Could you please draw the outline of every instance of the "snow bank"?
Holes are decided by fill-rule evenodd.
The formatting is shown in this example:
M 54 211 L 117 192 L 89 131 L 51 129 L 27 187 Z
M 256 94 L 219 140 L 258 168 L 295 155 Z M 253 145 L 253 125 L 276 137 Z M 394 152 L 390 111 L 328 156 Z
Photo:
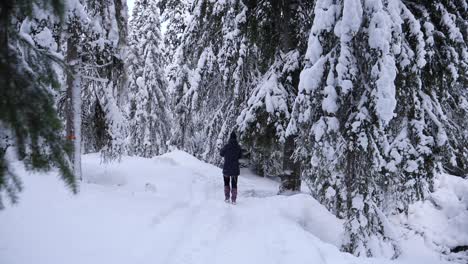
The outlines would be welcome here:
M 404 231 L 406 238 L 406 242 L 421 239 L 423 243 L 435 250 L 444 254 L 443 258 L 458 263 L 466 263 L 468 260 L 468 252 L 451 253 L 451 250 L 458 246 L 464 246 L 468 245 L 468 180 L 459 177 L 443 174 L 435 180 L 434 191 L 426 201 L 418 202 L 410 206 L 408 217 L 402 216 L 397 220 L 408 229 Z

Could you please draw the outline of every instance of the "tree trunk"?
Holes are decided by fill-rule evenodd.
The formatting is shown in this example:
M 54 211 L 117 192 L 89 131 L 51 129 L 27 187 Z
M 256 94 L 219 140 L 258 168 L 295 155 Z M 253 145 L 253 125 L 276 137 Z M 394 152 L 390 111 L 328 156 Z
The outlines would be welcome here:
M 301 184 L 300 171 L 300 163 L 295 161 L 292 156 L 295 149 L 295 135 L 291 135 L 286 138 L 286 142 L 284 143 L 283 158 L 283 174 L 281 177 L 281 184 L 279 188 L 279 193 L 292 192 L 299 192 Z M 281 11 L 280 16 L 278 16 L 279 21 L 278 26 L 279 24 L 280 40 L 280 49 L 285 53 L 293 49 L 297 46 L 297 40 L 293 33 L 292 16 L 293 9 L 297 4 L 297 0 L 284 0 L 279 3 Z M 298 84 L 298 80 L 293 82 Z M 298 74 L 296 78 L 300 78 Z
M 279 188 L 279 195 L 287 192 L 299 192 L 301 187 L 300 168 L 300 163 L 295 161 L 292 156 L 294 152 L 295 146 L 295 136 L 288 136 L 285 143 L 284 147 L 283 162 L 283 169 L 284 173 L 281 177 L 281 184 Z
M 73 171 L 76 178 L 82 181 L 81 166 L 81 87 L 81 82 L 77 67 L 78 61 L 77 38 L 71 35 L 67 41 L 67 54 L 66 61 L 69 66 L 70 64 L 70 70 L 67 75 L 67 95 L 66 118 L 66 130 L 67 140 L 71 141 L 73 146 L 72 160 L 73 164 Z

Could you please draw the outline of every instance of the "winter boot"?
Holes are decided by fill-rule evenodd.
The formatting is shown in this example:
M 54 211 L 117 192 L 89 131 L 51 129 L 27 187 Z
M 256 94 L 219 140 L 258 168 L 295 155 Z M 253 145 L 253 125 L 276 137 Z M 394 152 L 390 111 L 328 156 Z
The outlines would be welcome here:
M 225 186 L 224 188 L 225 200 L 227 202 L 229 202 L 230 196 L 230 191 L 231 191 L 229 186 Z
M 233 188 L 231 191 L 231 200 L 233 204 L 236 204 L 237 192 L 237 188 Z

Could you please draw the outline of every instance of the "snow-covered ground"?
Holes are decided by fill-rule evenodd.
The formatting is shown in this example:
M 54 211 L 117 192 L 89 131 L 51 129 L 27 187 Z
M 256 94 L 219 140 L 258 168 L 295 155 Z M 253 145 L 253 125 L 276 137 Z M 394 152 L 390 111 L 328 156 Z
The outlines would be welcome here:
M 247 170 L 242 171 L 239 181 L 239 196 L 237 205 L 226 204 L 223 200 L 221 170 L 180 151 L 176 151 L 151 159 L 124 157 L 121 163 L 102 165 L 97 154 L 83 156 L 83 171 L 85 180 L 78 195 L 72 195 L 63 185 L 55 173 L 33 174 L 26 173 L 19 164 L 15 166 L 23 181 L 24 187 L 19 205 L 0 210 L 0 264 L 7 264 L 81 264 L 126 263 L 190 264 L 305 263 L 310 264 L 333 263 L 337 264 L 350 263 L 446 263 L 448 259 L 462 261 L 463 254 L 440 257 L 441 247 L 468 243 L 468 205 L 468 181 L 450 176 L 444 176 L 436 182 L 438 190 L 430 201 L 413 205 L 409 217 L 396 217 L 393 221 L 404 223 L 398 235 L 402 245 L 402 256 L 396 261 L 378 259 L 360 258 L 338 251 L 343 230 L 342 221 L 336 218 L 307 193 L 284 197 L 276 195 L 278 187 L 276 182 L 253 175 Z

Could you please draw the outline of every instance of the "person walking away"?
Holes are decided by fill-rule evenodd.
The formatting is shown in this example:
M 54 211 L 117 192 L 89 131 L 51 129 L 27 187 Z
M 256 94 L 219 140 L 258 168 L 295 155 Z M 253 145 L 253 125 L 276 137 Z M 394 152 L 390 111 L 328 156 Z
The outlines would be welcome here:
M 225 202 L 229 202 L 229 198 L 233 204 L 236 204 L 237 192 L 237 183 L 238 177 L 240 173 L 239 164 L 239 160 L 241 157 L 241 149 L 237 141 L 236 133 L 233 131 L 230 135 L 228 143 L 221 149 L 220 154 L 224 159 L 223 171 L 224 183 Z

